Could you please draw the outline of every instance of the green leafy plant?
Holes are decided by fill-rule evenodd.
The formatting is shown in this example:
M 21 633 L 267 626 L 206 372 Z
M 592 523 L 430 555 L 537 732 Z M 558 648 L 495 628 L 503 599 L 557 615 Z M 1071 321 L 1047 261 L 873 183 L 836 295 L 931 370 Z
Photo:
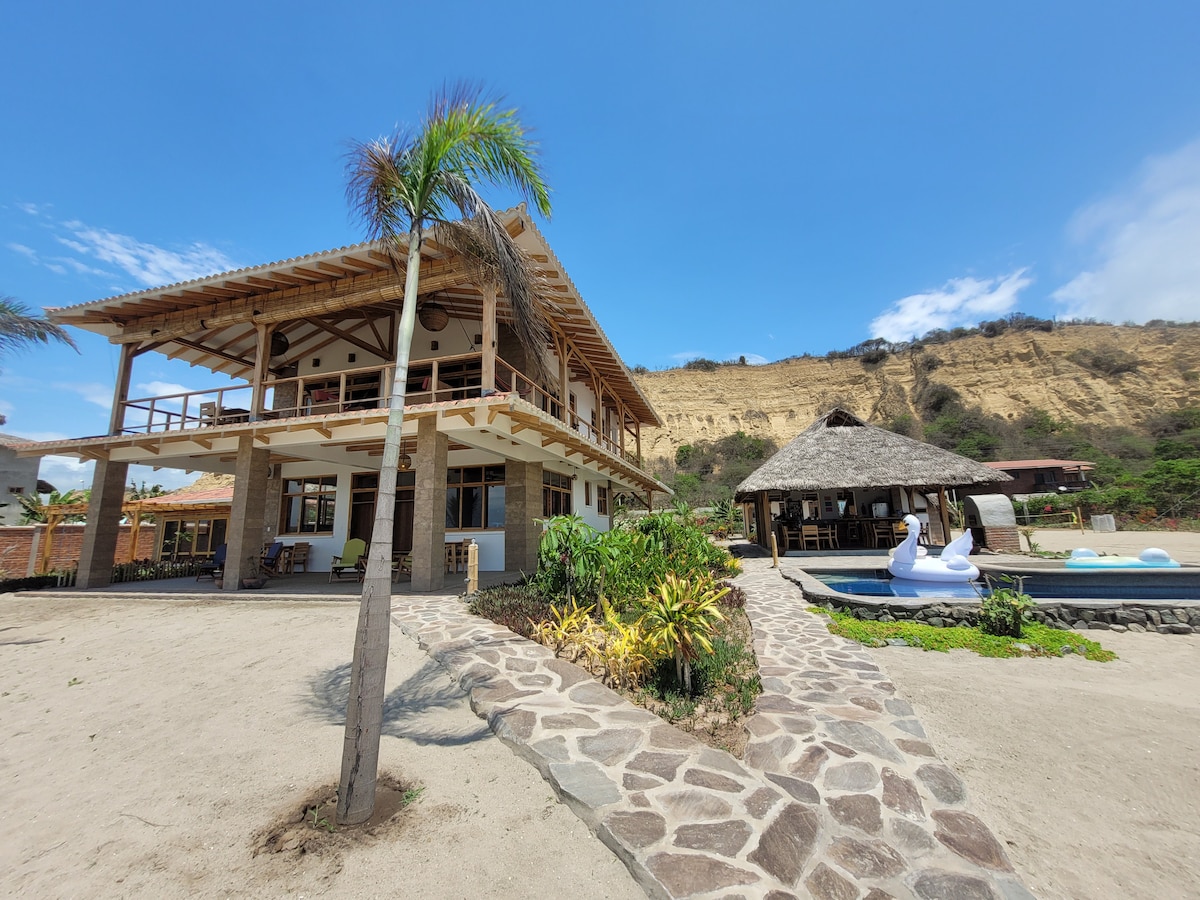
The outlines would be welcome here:
M 404 791 L 401 797 L 400 803 L 402 808 L 409 806 L 421 796 L 425 789 L 423 785 L 419 787 L 411 788 Z
M 332 833 L 336 830 L 336 826 L 322 811 L 321 806 L 311 806 L 307 812 L 307 821 L 310 826 L 316 829 L 323 829 Z
M 688 579 L 669 573 L 658 586 L 656 592 L 647 596 L 644 602 L 645 618 L 651 641 L 660 648 L 664 656 L 674 657 L 677 682 L 689 694 L 692 689 L 692 664 L 701 648 L 708 653 L 712 652 L 711 637 L 718 623 L 726 619 L 719 606 L 719 600 L 728 592 L 728 588 L 715 586 L 710 579 Z
M 990 575 L 985 576 L 990 593 L 980 599 L 979 626 L 984 633 L 998 636 L 1021 637 L 1023 625 L 1030 619 L 1030 612 L 1036 605 L 1035 601 L 1023 591 L 1024 576 L 1001 575 L 996 578 Z M 1014 587 L 997 587 L 997 580 L 1014 585 Z

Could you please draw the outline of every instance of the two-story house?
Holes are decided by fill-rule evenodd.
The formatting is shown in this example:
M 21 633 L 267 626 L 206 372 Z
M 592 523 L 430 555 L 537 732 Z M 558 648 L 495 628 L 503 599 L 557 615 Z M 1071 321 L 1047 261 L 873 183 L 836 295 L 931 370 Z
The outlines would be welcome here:
M 233 473 L 236 481 L 227 532 L 227 588 L 234 588 L 268 539 L 304 540 L 316 570 L 338 553 L 349 537 L 370 538 L 389 401 L 394 388 L 395 342 L 404 282 L 377 245 L 366 243 L 49 311 L 52 321 L 102 334 L 121 349 L 108 435 L 26 445 L 24 455 L 60 454 L 95 460 L 96 466 L 78 583 L 91 588 L 108 583 L 128 466 L 135 463 L 200 472 Z M 493 288 L 473 281 L 466 267 L 431 240 L 422 249 L 418 318 L 406 383 L 405 443 L 400 465 L 393 553 L 411 554 L 413 588 L 437 590 L 445 578 L 446 541 L 477 541 L 481 570 L 534 570 L 542 517 L 573 511 L 600 530 L 608 529 L 618 493 L 644 499 L 667 488 L 641 468 L 641 426 L 662 424 L 542 235 L 520 206 L 503 214 L 504 223 L 539 268 L 547 288 L 543 305 L 550 335 L 543 366 L 532 365 L 510 328 L 511 310 Z M 161 353 L 228 377 L 223 385 L 167 396 L 131 397 L 134 365 L 147 353 Z

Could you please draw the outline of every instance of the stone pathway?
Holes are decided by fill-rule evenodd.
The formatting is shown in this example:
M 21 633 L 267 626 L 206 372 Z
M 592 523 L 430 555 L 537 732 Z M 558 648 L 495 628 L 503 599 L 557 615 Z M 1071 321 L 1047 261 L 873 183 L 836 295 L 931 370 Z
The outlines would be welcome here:
M 830 635 L 817 617 L 805 611 L 800 591 L 763 560 L 748 559 L 738 582 L 746 591 L 764 685 L 744 762 L 704 745 L 592 680 L 585 672 L 494 623 L 468 614 L 462 604 L 444 596 L 394 595 L 393 620 L 449 671 L 496 734 L 541 772 L 562 798 L 626 864 L 651 897 L 873 900 L 914 897 L 923 900 L 1023 900 L 1030 897 L 1014 876 L 1002 849 L 983 823 L 967 811 L 964 785 L 937 758 L 914 714 L 860 646 Z

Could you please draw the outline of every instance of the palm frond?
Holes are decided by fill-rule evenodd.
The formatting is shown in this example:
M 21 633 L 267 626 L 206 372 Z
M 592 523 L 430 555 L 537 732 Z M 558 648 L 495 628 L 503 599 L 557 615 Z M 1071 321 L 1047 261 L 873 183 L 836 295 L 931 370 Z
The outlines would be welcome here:
M 0 300 L 0 353 L 20 348 L 29 344 L 47 344 L 52 340 L 64 343 L 78 351 L 78 347 L 64 328 L 39 316 L 32 315 L 26 306 L 12 297 L 2 296 Z

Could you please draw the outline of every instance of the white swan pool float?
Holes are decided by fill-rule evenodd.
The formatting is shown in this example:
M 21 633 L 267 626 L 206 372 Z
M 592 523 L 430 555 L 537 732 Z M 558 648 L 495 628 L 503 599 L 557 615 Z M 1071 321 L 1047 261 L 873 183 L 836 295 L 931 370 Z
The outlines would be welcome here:
M 939 558 L 933 558 L 921 553 L 917 543 L 920 530 L 920 520 L 912 514 L 903 517 L 908 530 L 905 540 L 895 549 L 894 554 L 887 567 L 894 578 L 925 582 L 966 582 L 975 580 L 979 575 L 979 569 L 966 559 L 973 545 L 973 540 L 969 529 L 963 535 L 946 545 Z
M 1137 557 L 1115 556 L 1100 556 L 1094 551 L 1087 548 L 1072 549 L 1071 557 L 1065 561 L 1065 567 L 1083 569 L 1126 569 L 1149 568 L 1179 568 L 1181 564 L 1169 556 L 1165 550 L 1158 548 L 1147 548 Z

